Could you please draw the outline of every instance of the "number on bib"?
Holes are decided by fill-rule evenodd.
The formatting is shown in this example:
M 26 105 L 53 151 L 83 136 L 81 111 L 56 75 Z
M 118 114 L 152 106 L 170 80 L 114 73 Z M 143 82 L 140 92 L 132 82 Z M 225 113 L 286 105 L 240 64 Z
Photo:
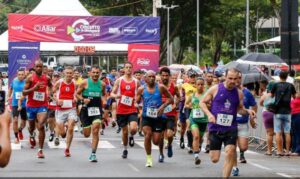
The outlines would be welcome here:
M 195 109 L 193 109 L 193 118 L 203 118 L 204 116 L 204 115 L 203 111 L 199 108 Z
M 22 95 L 22 92 L 17 92 L 15 93 L 15 97 L 17 100 L 21 99 Z
M 152 118 L 157 118 L 158 110 L 159 109 L 153 108 L 147 108 L 146 112 L 146 116 Z
M 172 111 L 172 105 L 170 104 L 164 108 L 164 113 L 168 113 Z
M 218 114 L 217 118 L 217 122 L 216 123 L 223 126 L 231 126 L 233 119 L 233 115 L 222 114 Z
M 72 108 L 73 106 L 73 100 L 63 100 L 63 105 L 60 107 L 65 108 Z
M 51 106 L 56 106 L 57 105 L 55 100 L 52 100 L 50 103 Z
M 124 96 L 122 95 L 121 99 L 121 103 L 128 106 L 132 106 L 133 98 L 132 97 Z
M 100 115 L 100 111 L 99 107 L 89 107 L 88 110 L 88 116 L 95 116 Z
M 43 92 L 37 92 L 35 91 L 33 96 L 33 100 L 40 101 L 45 101 L 45 93 Z

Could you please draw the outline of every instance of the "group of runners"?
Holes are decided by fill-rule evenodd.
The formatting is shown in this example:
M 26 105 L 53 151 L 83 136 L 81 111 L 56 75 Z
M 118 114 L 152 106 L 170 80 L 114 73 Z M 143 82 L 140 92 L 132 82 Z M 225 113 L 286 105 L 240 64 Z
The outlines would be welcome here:
M 164 162 L 164 149 L 167 149 L 167 157 L 173 157 L 173 142 L 179 123 L 180 129 L 180 148 L 184 149 L 186 145 L 184 139 L 186 138 L 189 153 L 193 154 L 195 166 L 201 164 L 200 150 L 205 142 L 205 152 L 210 154 L 211 160 L 214 164 L 219 161 L 223 143 L 225 147 L 225 162 L 223 170 L 223 176 L 238 175 L 236 146 L 240 148 L 240 162 L 247 163 L 244 154 L 248 147 L 249 124 L 255 129 L 255 114 L 257 107 L 254 99 L 250 92 L 241 86 L 241 73 L 234 68 L 226 71 L 225 79 L 221 82 L 209 72 L 201 76 L 191 69 L 186 72 L 187 78 L 181 85 L 177 83 L 178 75 L 172 73 L 168 67 L 162 67 L 158 73 L 150 70 L 144 73 L 133 71 L 131 62 L 126 62 L 120 76 L 113 71 L 110 78 L 104 75 L 99 67 L 92 67 L 85 77 L 81 77 L 80 72 L 72 67 L 66 67 L 61 74 L 45 68 L 41 60 L 37 60 L 34 66 L 34 70 L 30 72 L 19 70 L 17 76 L 11 83 L 8 95 L 11 102 L 13 121 L 13 129 L 15 136 L 15 142 L 19 143 L 24 138 L 23 133 L 27 120 L 30 135 L 29 140 L 32 149 L 38 144 L 37 158 L 46 158 L 43 151 L 47 126 L 50 130 L 49 141 L 54 141 L 54 145 L 59 145 L 61 138 L 66 138 L 66 147 L 63 154 L 67 157 L 71 156 L 71 145 L 75 126 L 81 126 L 83 137 L 91 137 L 92 142 L 89 161 L 97 162 L 96 153 L 101 134 L 110 121 L 113 126 L 117 123 L 119 129 L 121 129 L 123 150 L 121 157 L 125 159 L 129 156 L 128 146 L 134 146 L 134 136 L 138 133 L 144 137 L 144 146 L 146 154 L 146 167 L 153 167 L 153 162 L 151 151 L 153 144 L 159 146 L 158 162 Z

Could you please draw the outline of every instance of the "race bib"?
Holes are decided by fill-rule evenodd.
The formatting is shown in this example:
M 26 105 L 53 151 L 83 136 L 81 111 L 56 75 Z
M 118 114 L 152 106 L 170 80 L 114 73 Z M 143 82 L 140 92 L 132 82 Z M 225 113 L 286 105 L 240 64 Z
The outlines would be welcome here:
M 157 118 L 158 110 L 157 108 L 147 108 L 146 112 L 146 116 L 152 118 Z
M 172 105 L 170 104 L 164 108 L 164 113 L 168 113 L 172 111 Z
M 88 110 L 88 116 L 95 116 L 100 115 L 100 111 L 99 107 L 89 107 Z
M 45 101 L 45 93 L 43 92 L 37 92 L 35 91 L 33 96 L 33 100 L 40 101 Z
M 132 106 L 133 98 L 132 97 L 124 96 L 122 95 L 121 99 L 121 103 L 128 106 Z
M 193 114 L 193 118 L 203 118 L 204 116 L 204 112 L 199 108 L 195 109 L 192 110 Z
M 22 92 L 17 92 L 15 93 L 15 97 L 17 100 L 21 99 L 22 95 Z
M 224 126 L 231 126 L 233 119 L 233 115 L 222 114 L 218 114 L 217 117 L 217 122 L 215 122 L 219 125 Z
M 63 105 L 60 107 L 65 108 L 72 108 L 73 106 L 73 100 L 63 100 Z

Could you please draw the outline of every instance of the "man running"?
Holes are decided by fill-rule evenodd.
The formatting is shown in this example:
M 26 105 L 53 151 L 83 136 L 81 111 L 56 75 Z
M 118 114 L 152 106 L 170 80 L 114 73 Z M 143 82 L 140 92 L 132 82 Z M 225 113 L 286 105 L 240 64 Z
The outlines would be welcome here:
M 12 81 L 11 86 L 8 93 L 9 99 L 12 99 L 12 105 L 13 125 L 13 129 L 15 137 L 15 143 L 18 144 L 20 140 L 23 140 L 23 135 L 22 130 L 25 128 L 26 124 L 27 117 L 26 108 L 26 100 L 23 96 L 22 93 L 25 83 L 25 71 L 23 70 L 18 70 L 17 74 L 17 78 L 16 78 Z M 21 118 L 21 124 L 19 128 L 18 126 L 18 121 L 19 115 Z
M 200 102 L 200 107 L 208 117 L 209 122 L 208 125 L 209 132 L 210 150 L 210 155 L 212 163 L 217 163 L 220 158 L 222 144 L 224 143 L 225 149 L 225 161 L 223 169 L 223 177 L 228 178 L 230 175 L 234 162 L 236 155 L 237 128 L 237 124 L 236 117 L 237 113 L 244 115 L 249 114 L 251 119 L 255 117 L 255 112 L 252 110 L 245 109 L 243 105 L 243 95 L 241 91 L 236 87 L 236 83 L 238 78 L 239 71 L 233 68 L 227 70 L 225 74 L 225 82 L 214 86 L 208 90 L 204 97 Z M 207 106 L 211 101 L 211 109 L 209 110 Z
M 162 134 L 161 141 L 159 147 L 160 154 L 159 157 L 159 162 L 163 162 L 164 160 L 163 150 L 164 140 L 164 136 L 166 132 L 167 142 L 167 154 L 170 159 L 173 155 L 172 142 L 173 142 L 175 123 L 175 118 L 178 114 L 176 110 L 178 106 L 180 97 L 179 91 L 177 86 L 170 80 L 171 76 L 171 72 L 169 68 L 165 67 L 164 67 L 160 70 L 160 74 L 162 82 L 162 83 L 168 90 L 174 99 L 175 99 L 176 96 L 176 100 L 175 103 L 170 104 L 164 109 L 164 113 L 166 117 Z M 168 98 L 163 93 L 162 96 L 162 102 L 165 103 Z
M 28 94 L 27 109 L 26 108 L 29 124 L 30 142 L 32 149 L 36 144 L 34 133 L 35 125 L 37 121 L 37 128 L 39 132 L 39 148 L 37 156 L 39 158 L 44 158 L 43 149 L 45 137 L 45 129 L 44 125 L 46 121 L 47 115 L 48 98 L 47 96 L 52 94 L 52 86 L 51 79 L 43 73 L 43 63 L 41 60 L 37 60 L 34 67 L 36 72 L 27 77 L 23 92 L 23 96 L 27 96 Z
M 111 97 L 118 99 L 117 108 L 117 120 L 118 126 L 122 128 L 122 140 L 124 148 L 122 156 L 123 159 L 127 158 L 128 152 L 127 148 L 128 142 L 128 134 L 130 130 L 129 143 L 129 144 L 132 148 L 134 145 L 134 137 L 132 137 L 136 134 L 137 130 L 138 119 L 137 110 L 137 105 L 135 97 L 136 97 L 137 90 L 140 85 L 139 81 L 133 77 L 132 73 L 132 69 L 133 65 L 129 62 L 126 62 L 124 68 L 125 72 L 124 76 L 120 77 L 115 83 L 112 92 Z M 129 124 L 129 128 L 128 130 L 128 126 Z
M 159 145 L 161 139 L 161 135 L 163 128 L 165 117 L 163 117 L 163 113 L 165 108 L 170 104 L 174 103 L 172 96 L 166 87 L 155 82 L 155 71 L 149 70 L 146 74 L 145 78 L 146 85 L 142 86 L 138 89 L 137 96 L 137 103 L 143 98 L 143 104 L 142 123 L 144 135 L 145 135 L 144 140 L 144 145 L 147 157 L 146 163 L 146 167 L 152 167 L 153 163 L 151 153 L 151 139 L 154 145 Z M 162 94 L 166 97 L 164 104 L 162 101 Z
M 238 132 L 238 137 L 237 142 L 240 152 L 240 163 L 245 163 L 247 162 L 245 158 L 244 153 L 248 148 L 248 144 L 249 140 L 248 139 L 250 134 L 249 131 L 249 124 L 248 126 L 249 120 L 249 115 L 243 115 L 237 114 Z M 257 105 L 254 97 L 250 91 L 242 86 L 242 75 L 240 72 L 237 81 L 237 87 L 242 91 L 243 95 L 243 104 L 246 109 L 248 109 L 251 107 L 256 113 L 257 111 Z M 234 166 L 232 171 L 232 175 L 234 176 L 238 176 L 239 174 L 239 170 L 237 167 L 237 159 L 235 156 Z M 251 119 L 250 122 L 251 127 L 254 128 L 256 127 L 256 123 L 254 119 Z
M 76 96 L 79 101 L 83 104 L 80 113 L 80 118 L 83 128 L 83 135 L 88 138 L 92 134 L 92 152 L 89 158 L 89 162 L 97 162 L 96 153 L 98 145 L 99 139 L 99 132 L 101 127 L 103 110 L 102 112 L 102 104 L 106 104 L 105 93 L 105 84 L 99 79 L 100 73 L 100 67 L 94 66 L 91 71 L 91 76 L 87 79 L 83 80 L 83 81 L 78 88 Z
M 75 100 L 75 96 L 76 86 L 74 81 L 73 80 L 73 68 L 69 66 L 65 68 L 64 73 L 64 79 L 62 79 L 56 82 L 54 87 L 54 91 L 57 105 L 56 116 L 56 133 L 55 144 L 57 145 L 59 144 L 59 140 L 58 136 L 60 135 L 63 138 L 67 137 L 66 142 L 66 148 L 64 153 L 66 157 L 70 157 L 71 156 L 70 151 L 70 147 L 73 137 L 73 132 L 75 124 L 77 121 L 76 107 Z M 67 132 L 65 129 L 65 123 L 67 123 Z

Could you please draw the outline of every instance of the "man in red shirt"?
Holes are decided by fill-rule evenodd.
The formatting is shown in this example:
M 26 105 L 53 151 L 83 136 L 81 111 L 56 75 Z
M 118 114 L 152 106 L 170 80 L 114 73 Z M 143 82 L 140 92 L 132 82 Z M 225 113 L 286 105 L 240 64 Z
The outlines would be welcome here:
M 112 92 L 111 97 L 112 97 L 118 100 L 117 103 L 117 120 L 118 126 L 122 128 L 122 139 L 124 147 L 123 153 L 122 156 L 123 158 L 127 158 L 128 153 L 127 149 L 128 139 L 128 124 L 130 128 L 129 146 L 133 147 L 134 145 L 134 140 L 133 135 L 135 135 L 137 131 L 138 116 L 137 113 L 137 106 L 135 98 L 136 98 L 137 90 L 140 86 L 140 82 L 136 79 L 133 77 L 132 70 L 133 65 L 129 62 L 126 62 L 124 68 L 125 72 L 124 76 L 120 77 L 115 83 Z

